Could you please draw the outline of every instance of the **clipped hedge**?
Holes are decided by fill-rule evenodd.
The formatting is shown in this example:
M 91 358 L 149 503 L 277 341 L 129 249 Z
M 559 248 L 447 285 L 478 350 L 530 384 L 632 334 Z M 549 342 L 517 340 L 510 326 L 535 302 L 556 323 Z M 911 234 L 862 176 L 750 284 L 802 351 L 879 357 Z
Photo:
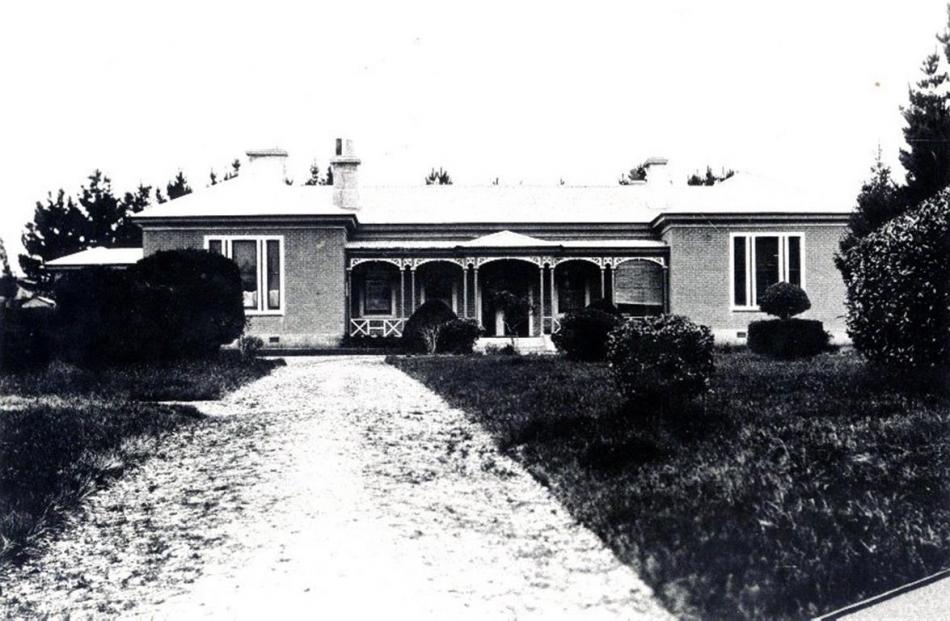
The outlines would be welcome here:
M 870 361 L 903 368 L 935 367 L 946 366 L 950 360 L 950 188 L 889 222 L 838 256 L 838 263 L 845 280 L 848 331 L 856 348 Z
M 780 359 L 789 359 L 813 356 L 828 349 L 830 336 L 824 329 L 822 322 L 817 320 L 790 319 L 752 321 L 748 327 L 748 347 L 752 352 Z
M 417 308 L 407 321 L 403 330 L 402 340 L 404 350 L 411 353 L 434 353 L 436 349 L 439 330 L 445 324 L 457 318 L 456 314 L 443 302 L 439 300 L 429 300 Z
M 713 360 L 713 338 L 709 327 L 695 324 L 686 317 L 677 315 L 662 315 L 653 317 L 630 319 L 620 325 L 611 333 L 608 341 L 607 356 L 614 377 L 621 392 L 629 403 L 641 409 L 656 405 L 664 407 L 674 402 L 688 400 L 704 392 L 714 369 Z
M 436 349 L 437 353 L 466 354 L 472 353 L 475 342 L 481 334 L 477 321 L 469 319 L 455 319 L 442 324 L 438 332 L 436 343 Z
M 582 311 L 569 314 L 561 320 L 561 329 L 552 336 L 552 341 L 559 350 L 565 353 L 566 357 L 573 360 L 588 361 L 594 361 L 605 360 L 607 353 L 607 343 L 610 332 L 621 322 L 619 315 L 588 307 Z

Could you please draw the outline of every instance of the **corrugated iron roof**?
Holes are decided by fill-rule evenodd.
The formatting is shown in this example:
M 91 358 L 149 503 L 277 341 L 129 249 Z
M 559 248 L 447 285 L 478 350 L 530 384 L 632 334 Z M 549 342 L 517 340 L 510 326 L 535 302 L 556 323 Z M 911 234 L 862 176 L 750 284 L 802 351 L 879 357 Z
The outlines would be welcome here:
M 360 210 L 343 210 L 333 205 L 333 186 L 293 186 L 240 177 L 147 209 L 136 215 L 136 219 L 262 216 L 354 216 L 363 224 L 518 223 L 649 223 L 662 213 L 848 213 L 852 204 L 813 195 L 788 185 L 739 172 L 734 177 L 712 186 L 683 186 L 652 187 L 648 184 L 623 186 L 415 186 L 405 187 L 383 186 L 359 187 Z

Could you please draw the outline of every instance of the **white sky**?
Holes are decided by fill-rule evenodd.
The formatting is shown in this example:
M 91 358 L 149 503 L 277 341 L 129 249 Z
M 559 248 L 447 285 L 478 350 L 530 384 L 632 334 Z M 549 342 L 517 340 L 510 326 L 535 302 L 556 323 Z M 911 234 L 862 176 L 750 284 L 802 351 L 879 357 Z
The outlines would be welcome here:
M 613 184 L 620 173 L 649 155 L 664 155 L 685 169 L 724 166 L 798 180 L 849 202 L 867 173 L 879 141 L 893 164 L 902 141 L 899 109 L 925 55 L 936 49 L 934 34 L 946 26 L 946 0 L 765 2 L 759 1 L 471 2 L 454 9 L 448 3 L 274 2 L 6 2 L 0 12 L 0 233 L 15 265 L 23 223 L 31 219 L 34 202 L 60 186 L 73 193 L 96 166 L 111 174 L 117 192 L 140 183 L 163 184 L 181 167 L 195 187 L 205 185 L 210 167 L 222 172 L 233 158 L 254 147 L 281 146 L 290 151 L 291 176 L 301 181 L 314 157 L 326 167 L 335 135 L 354 138 L 363 163 L 361 181 L 368 184 L 417 184 L 432 166 L 446 166 L 458 184 L 485 184 L 498 175 L 506 183 Z

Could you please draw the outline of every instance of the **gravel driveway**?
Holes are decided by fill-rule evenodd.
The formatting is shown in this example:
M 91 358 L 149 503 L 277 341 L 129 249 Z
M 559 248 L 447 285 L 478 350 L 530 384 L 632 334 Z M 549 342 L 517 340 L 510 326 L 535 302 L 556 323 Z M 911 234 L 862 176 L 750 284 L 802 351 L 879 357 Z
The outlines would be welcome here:
M 291 358 L 283 368 L 219 401 L 197 404 L 211 418 L 165 440 L 146 464 L 88 499 L 66 527 L 48 538 L 32 561 L 0 572 L 0 609 L 8 616 L 142 616 L 152 618 L 210 617 L 485 618 L 669 618 L 634 572 L 618 562 L 591 532 L 575 523 L 550 494 L 517 464 L 499 454 L 486 434 L 422 385 L 375 357 Z

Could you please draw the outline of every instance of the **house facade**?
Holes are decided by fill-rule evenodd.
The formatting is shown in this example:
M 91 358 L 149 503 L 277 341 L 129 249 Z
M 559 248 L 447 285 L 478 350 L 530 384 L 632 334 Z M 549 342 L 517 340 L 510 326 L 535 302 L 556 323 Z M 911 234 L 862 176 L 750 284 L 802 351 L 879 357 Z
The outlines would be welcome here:
M 360 187 L 358 176 L 360 164 L 350 141 L 337 141 L 332 186 L 291 186 L 284 183 L 284 150 L 248 151 L 249 163 L 237 178 L 145 210 L 135 217 L 143 230 L 143 254 L 172 249 L 203 248 L 233 258 L 241 271 L 249 330 L 274 348 L 335 347 L 350 337 L 399 337 L 408 317 L 426 300 L 441 299 L 461 317 L 479 321 L 488 340 L 513 332 L 525 342 L 547 348 L 564 315 L 604 298 L 632 316 L 673 312 L 710 326 L 719 342 L 742 342 L 749 322 L 764 317 L 755 302 L 767 286 L 783 280 L 801 285 L 808 293 L 813 307 L 804 316 L 821 320 L 837 342 L 845 339 L 843 285 L 832 259 L 848 218 L 849 206 L 834 205 L 742 172 L 713 186 L 687 187 L 667 172 L 665 160 L 651 159 L 646 182 L 638 185 L 593 187 L 482 186 Z M 529 300 L 528 319 L 512 326 L 496 303 L 498 291 L 509 291 Z

